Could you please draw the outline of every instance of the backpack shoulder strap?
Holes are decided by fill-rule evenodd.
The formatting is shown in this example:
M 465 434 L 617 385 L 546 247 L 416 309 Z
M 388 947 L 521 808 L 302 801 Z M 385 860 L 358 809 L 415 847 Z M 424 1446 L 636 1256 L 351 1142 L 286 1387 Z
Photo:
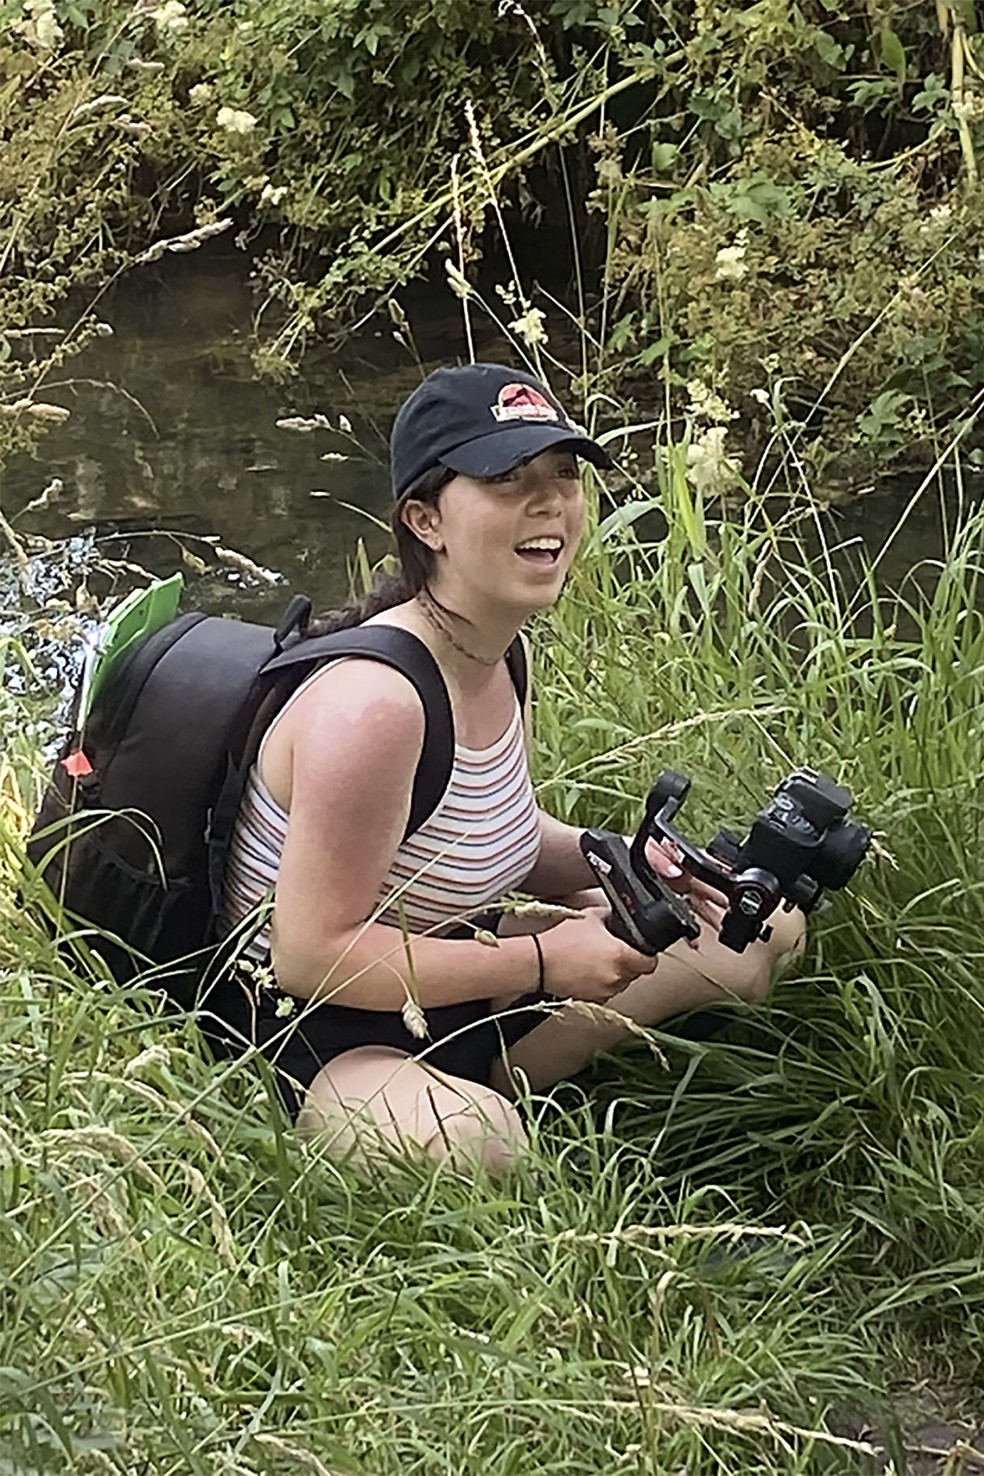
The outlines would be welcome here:
M 331 659 L 352 656 L 378 660 L 396 669 L 410 681 L 419 695 L 424 710 L 425 728 L 423 748 L 414 781 L 410 811 L 404 838 L 416 832 L 436 809 L 450 781 L 454 752 L 454 728 L 452 710 L 447 688 L 437 663 L 426 645 L 414 635 L 395 626 L 369 625 L 297 641 L 263 665 L 263 677 L 289 667 L 310 666 L 311 670 Z
M 518 634 L 505 652 L 505 658 L 521 710 L 525 710 L 529 681 L 527 653 L 522 636 Z

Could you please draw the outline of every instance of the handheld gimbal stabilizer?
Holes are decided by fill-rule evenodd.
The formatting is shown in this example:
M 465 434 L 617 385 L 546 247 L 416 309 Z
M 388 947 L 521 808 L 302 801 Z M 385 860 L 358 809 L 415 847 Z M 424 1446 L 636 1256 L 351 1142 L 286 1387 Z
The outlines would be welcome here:
M 823 889 L 842 889 L 853 876 L 868 849 L 872 831 L 846 818 L 854 798 L 850 792 L 807 767 L 784 779 L 743 840 L 731 832 L 721 831 L 701 852 L 672 824 L 690 789 L 690 779 L 666 770 L 649 793 L 642 822 L 629 847 L 621 836 L 602 830 L 588 830 L 581 836 L 581 848 L 612 905 L 611 931 L 646 954 L 658 953 L 680 938 L 696 939 L 700 926 L 689 904 L 671 889 L 645 858 L 647 840 L 671 842 L 680 865 L 694 877 L 721 892 L 729 901 L 720 932 L 721 942 L 738 953 L 764 933 L 767 919 L 780 904 L 809 913 L 820 904 Z

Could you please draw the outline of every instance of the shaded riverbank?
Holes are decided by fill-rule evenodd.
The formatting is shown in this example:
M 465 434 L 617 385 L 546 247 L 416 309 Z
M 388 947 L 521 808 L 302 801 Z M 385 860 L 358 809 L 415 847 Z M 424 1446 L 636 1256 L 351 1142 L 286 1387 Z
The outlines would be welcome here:
M 2 474 L 2 510 L 21 534 L 63 539 L 94 531 L 109 557 L 126 556 L 158 573 L 182 566 L 183 547 L 171 537 L 150 536 L 154 529 L 184 537 L 189 577 L 196 577 L 195 559 L 210 553 L 195 538 L 212 538 L 282 577 L 284 588 L 305 590 L 320 604 L 344 597 L 357 540 L 375 557 L 387 544 L 377 521 L 388 519 L 387 436 L 393 412 L 426 367 L 468 355 L 459 304 L 442 284 L 420 285 L 404 298 L 413 344 L 396 342 L 391 318 L 380 312 L 340 350 L 309 355 L 302 374 L 281 383 L 258 377 L 250 355 L 249 330 L 254 303 L 242 258 L 219 250 L 165 261 L 152 277 L 129 278 L 100 306 L 114 336 L 96 339 L 71 366 L 71 376 L 45 393 L 71 410 L 70 420 L 46 434 L 36 457 L 16 456 Z M 818 514 L 830 544 L 860 542 L 874 554 L 891 534 L 917 483 L 899 481 Z M 940 556 L 943 517 L 952 517 L 959 498 L 951 492 L 919 498 L 885 560 L 890 574 Z M 271 617 L 283 602 L 282 588 L 221 565 L 214 574 L 197 574 L 195 601 L 261 618 Z M 511 357 L 514 351 L 493 326 L 478 321 L 476 351 L 480 357 Z M 277 421 L 319 417 L 328 421 L 306 434 L 278 428 Z M 972 478 L 963 494 L 969 502 L 982 491 Z M 55 480 L 57 485 L 39 508 L 28 509 Z M 645 437 L 642 459 L 633 470 L 645 474 Z M 567 360 L 576 363 L 576 346 L 571 340 Z

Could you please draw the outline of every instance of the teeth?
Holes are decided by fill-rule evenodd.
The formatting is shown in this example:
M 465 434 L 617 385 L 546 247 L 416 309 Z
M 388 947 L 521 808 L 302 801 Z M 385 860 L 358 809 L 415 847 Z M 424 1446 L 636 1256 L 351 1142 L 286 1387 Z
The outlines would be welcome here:
M 562 541 L 558 538 L 538 538 L 528 540 L 518 546 L 519 550 L 528 549 L 536 549 L 554 552 L 559 551 L 562 546 Z

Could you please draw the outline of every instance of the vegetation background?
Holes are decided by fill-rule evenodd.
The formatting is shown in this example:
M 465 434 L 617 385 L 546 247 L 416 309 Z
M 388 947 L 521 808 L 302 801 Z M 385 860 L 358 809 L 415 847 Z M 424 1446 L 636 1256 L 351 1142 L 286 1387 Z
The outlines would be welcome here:
M 484 248 L 496 209 L 536 231 L 571 231 L 584 274 L 566 309 L 586 341 L 580 389 L 681 416 L 695 380 L 718 396 L 707 427 L 729 435 L 748 463 L 769 445 L 773 387 L 781 380 L 787 415 L 805 422 L 801 456 L 829 482 L 931 464 L 978 387 L 984 340 L 980 163 L 984 126 L 984 52 L 974 3 L 927 0 L 761 0 L 749 5 L 641 0 L 499 0 L 140 0 L 0 0 L 0 134 L 11 142 L 0 163 L 2 321 L 11 328 L 35 325 L 76 287 L 122 272 L 155 236 L 229 219 L 255 266 L 262 365 L 286 372 L 304 346 L 339 331 L 447 252 L 467 275 Z M 8 340 L 4 398 L 24 389 Z M 980 464 L 980 437 L 966 451 Z
M 232 231 L 255 271 L 257 368 L 290 376 L 302 354 L 381 306 L 410 344 L 401 287 L 438 264 L 469 314 L 491 310 L 618 449 L 624 478 L 557 613 L 538 630 L 538 773 L 545 801 L 563 814 L 631 827 L 656 769 L 669 765 L 696 776 L 687 819 L 695 835 L 745 820 L 790 766 L 808 760 L 848 782 L 879 835 L 879 858 L 818 925 L 803 977 L 783 984 L 771 1009 L 702 1044 L 664 1036 L 529 1109 L 536 1149 L 525 1171 L 499 1186 L 406 1165 L 365 1178 L 291 1139 L 254 1066 L 210 1066 L 191 1025 L 162 1020 L 152 991 L 117 991 L 86 937 L 69 964 L 18 899 L 20 857 L 43 770 L 41 684 L 24 643 L 4 638 L 0 774 L 0 1471 L 291 1473 L 818 1472 L 907 1468 L 898 1432 L 934 1415 L 981 1421 L 984 1203 L 981 852 L 981 519 L 971 489 L 980 458 L 982 68 L 974 8 L 939 4 L 687 5 L 351 0 L 107 4 L 0 0 L 0 460 L 72 413 L 66 366 L 100 328 L 103 293 L 125 273 Z M 892 471 L 917 473 L 890 545 L 872 556 L 835 547 L 813 490 Z M 496 302 L 481 297 L 481 255 L 505 224 L 512 239 L 572 238 L 578 267 L 568 302 L 552 302 L 516 268 Z M 886 573 L 916 508 L 932 502 L 942 527 L 939 558 L 896 579 Z M 555 365 L 547 323 L 567 319 L 578 362 Z M 16 576 L 33 554 L 3 515 L 0 526 Z M 953 1474 L 973 1459 L 949 1431 L 936 1436 Z

